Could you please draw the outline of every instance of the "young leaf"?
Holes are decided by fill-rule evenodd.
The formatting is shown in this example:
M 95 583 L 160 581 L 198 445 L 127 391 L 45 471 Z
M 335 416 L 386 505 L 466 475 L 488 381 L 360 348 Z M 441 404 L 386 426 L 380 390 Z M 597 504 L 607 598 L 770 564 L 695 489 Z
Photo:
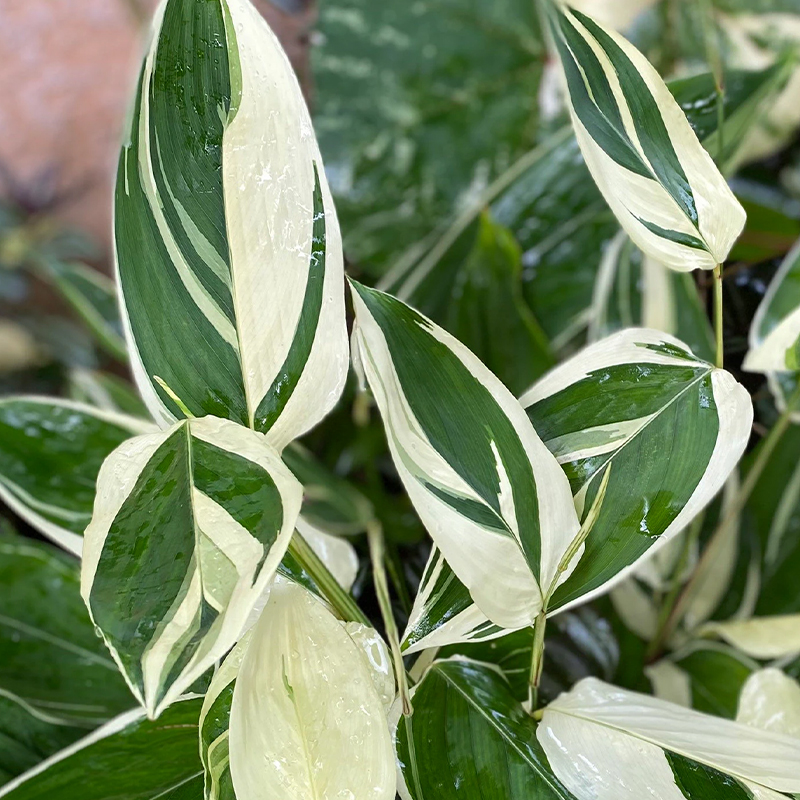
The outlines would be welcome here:
M 267 797 L 306 800 L 310 797 L 348 797 L 369 800 L 392 800 L 395 796 L 395 765 L 384 708 L 366 655 L 340 622 L 311 593 L 289 582 L 279 581 L 271 588 L 270 599 L 258 623 L 228 658 L 210 686 L 201 718 L 201 749 L 207 769 L 207 800 L 228 800 L 234 787 L 237 800 L 254 800 Z M 386 675 L 389 662 L 384 654 Z
M 92 520 L 85 533 L 81 590 L 91 616 L 138 700 L 154 718 L 235 644 L 284 555 L 300 509 L 302 489 L 263 436 L 226 420 L 207 417 L 178 423 L 170 429 L 129 440 L 112 453 L 101 468 Z
M 197 720 L 201 703 L 199 699 L 183 698 L 166 711 L 162 718 L 156 721 L 147 720 L 141 710 L 130 711 L 117 717 L 98 730 L 55 755 L 0 789 L 0 797 L 11 800 L 117 800 L 124 797 L 139 800 L 196 800 L 202 795 L 202 768 L 197 753 Z
M 773 659 L 800 654 L 800 614 L 787 615 L 708 623 L 701 627 L 699 631 L 701 635 L 715 636 L 723 640 L 749 656 L 762 660 Z
M 272 31 L 249 0 L 166 0 L 157 17 L 154 36 L 143 67 L 129 132 L 119 163 L 115 207 L 116 257 L 124 320 L 136 381 L 154 417 L 164 424 L 185 415 L 156 379 L 161 378 L 196 417 L 212 413 L 268 433 L 278 450 L 318 422 L 335 405 L 346 378 L 348 358 L 344 310 L 342 250 L 338 225 L 307 110 L 295 74 Z
M 749 335 L 749 349 L 743 364 L 743 369 L 752 372 L 768 373 L 800 370 L 800 241 L 798 241 L 783 261 L 761 302 L 751 324 Z
M 130 437 L 154 430 L 154 425 L 143 420 L 113 412 L 103 411 L 81 403 L 52 398 L 16 396 L 0 398 L 0 498 L 17 514 L 50 539 L 76 555 L 81 555 L 83 530 L 91 519 L 97 473 L 108 454 Z
M 749 800 L 751 794 L 745 787 L 752 785 L 762 791 L 800 792 L 800 740 L 706 715 L 644 695 L 633 693 L 589 678 L 546 707 L 537 735 L 553 770 L 579 800 L 640 800 L 643 796 L 663 800 Z
M 482 612 L 499 626 L 514 627 L 533 623 L 558 574 L 559 563 L 579 530 L 566 478 L 535 432 L 519 403 L 487 368 L 457 340 L 404 304 L 390 296 L 354 283 L 353 294 L 357 323 L 354 338 L 358 356 L 383 418 L 392 456 L 405 488 L 433 539 Z
M 548 3 L 548 17 L 553 39 L 566 76 L 570 111 L 577 138 L 590 172 L 624 229 L 645 254 L 675 270 L 710 269 L 723 262 L 745 224 L 745 214 L 656 70 L 627 40 L 612 31 L 608 31 L 581 12 Z
M 406 718 L 399 715 L 399 702 L 395 712 L 395 744 L 398 762 L 404 779 L 398 788 L 403 800 L 453 800 L 460 797 L 502 798 L 506 800 L 576 800 L 554 773 L 535 735 L 536 724 L 512 694 L 502 676 L 492 667 L 463 659 L 435 661 L 412 691 L 414 714 Z

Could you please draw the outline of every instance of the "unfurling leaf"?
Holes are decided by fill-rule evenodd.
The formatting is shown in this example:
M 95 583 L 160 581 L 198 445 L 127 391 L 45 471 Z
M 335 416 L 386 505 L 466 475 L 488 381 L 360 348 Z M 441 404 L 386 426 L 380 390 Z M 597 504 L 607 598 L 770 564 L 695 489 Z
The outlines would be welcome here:
M 344 310 L 343 261 L 339 228 L 307 110 L 295 74 L 272 31 L 249 0 L 166 0 L 158 12 L 153 41 L 144 63 L 127 140 L 119 162 L 115 207 L 117 274 L 134 377 L 154 417 L 165 424 L 185 415 L 156 379 L 157 375 L 194 416 L 217 415 L 270 434 L 270 443 L 279 449 L 321 420 L 337 401 L 346 377 L 348 357 Z
M 684 344 L 663 332 L 629 328 L 588 347 L 552 371 L 521 397 L 534 427 L 568 475 L 576 505 L 583 518 L 592 506 L 602 481 L 608 475 L 605 497 L 585 542 L 585 553 L 568 578 L 557 588 L 550 604 L 550 611 L 571 607 L 604 593 L 631 573 L 642 560 L 672 539 L 712 500 L 736 465 L 748 441 L 752 423 L 752 406 L 746 391 L 728 373 L 694 357 Z M 437 644 L 502 635 L 468 609 L 469 602 L 456 568 L 451 580 L 443 569 L 438 574 L 438 585 L 447 579 L 448 600 L 458 610 L 456 618 L 443 607 L 441 613 L 418 607 L 432 596 L 423 590 L 411 617 L 418 629 L 406 631 L 406 647 L 415 641 L 417 650 L 438 627 L 448 625 L 452 631 L 438 631 Z
M 132 436 L 155 430 L 153 423 L 114 412 L 102 411 L 85 404 L 53 398 L 16 396 L 0 399 L 0 498 L 16 513 L 45 536 L 79 557 L 83 546 L 82 535 L 91 518 L 97 472 L 109 453 Z
M 353 283 L 356 324 L 354 340 L 359 360 L 381 411 L 393 460 L 414 506 L 433 539 L 482 612 L 494 622 L 507 628 L 532 624 L 558 576 L 559 564 L 579 529 L 566 477 L 537 435 L 520 404 L 475 355 L 442 329 L 393 297 Z
M 769 287 L 753 319 L 749 334 L 749 349 L 743 364 L 743 369 L 752 372 L 766 373 L 795 372 L 800 371 L 800 242 L 798 242 L 785 258 Z
M 286 551 L 301 506 L 302 488 L 262 435 L 226 420 L 207 417 L 178 423 L 168 430 L 130 439 L 113 452 L 100 470 L 93 518 L 85 533 L 81 590 L 90 614 L 138 700 L 155 717 L 235 644 Z
M 210 686 L 201 715 L 201 753 L 206 770 L 206 800 L 268 800 L 277 796 L 289 800 L 307 800 L 312 797 L 392 800 L 395 796 L 395 767 L 383 696 L 394 692 L 387 652 L 375 634 L 367 637 L 360 627 L 351 632 L 313 595 L 295 584 L 279 581 L 272 587 L 269 601 L 258 623 L 240 642 L 220 668 Z
M 781 733 L 770 732 L 697 712 L 645 695 L 633 693 L 590 678 L 581 682 L 571 691 L 547 706 L 536 734 L 554 772 L 579 800 L 640 800 L 645 797 L 661 800 L 750 800 L 750 788 L 766 793 L 758 797 L 780 798 L 776 792 L 800 792 L 800 740 Z
M 593 177 L 625 230 L 644 253 L 675 270 L 710 269 L 723 262 L 744 227 L 745 213 L 658 73 L 640 52 L 616 32 L 609 31 L 579 11 L 549 3 L 548 18 L 555 45 L 565 73 L 570 110 L 579 145 Z

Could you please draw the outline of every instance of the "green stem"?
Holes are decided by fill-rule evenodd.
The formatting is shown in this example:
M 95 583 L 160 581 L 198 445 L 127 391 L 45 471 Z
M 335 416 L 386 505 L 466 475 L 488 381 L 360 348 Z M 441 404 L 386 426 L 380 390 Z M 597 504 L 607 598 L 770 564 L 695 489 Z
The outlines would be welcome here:
M 529 679 L 529 689 L 528 693 L 529 713 L 533 715 L 537 710 L 539 698 L 539 690 L 543 668 L 545 635 L 547 619 L 544 609 L 537 618 L 533 626 L 534 632 Z
M 731 527 L 735 524 L 754 490 L 776 446 L 791 423 L 791 415 L 800 402 L 800 381 L 799 381 L 784 410 L 763 441 L 753 462 L 735 497 L 711 537 L 690 579 L 683 589 L 673 607 L 663 628 L 650 647 L 651 660 L 657 658 L 661 653 L 665 644 L 676 630 L 697 590 L 701 586 L 716 558 L 716 551 L 727 535 Z
M 404 662 L 400 645 L 399 633 L 391 606 L 391 601 L 385 566 L 385 544 L 381 526 L 376 520 L 367 525 L 367 533 L 374 578 L 376 593 L 392 655 L 395 674 L 398 685 L 404 717 L 409 717 L 413 712 Z
M 295 558 L 306 573 L 310 576 L 321 592 L 342 619 L 348 622 L 356 622 L 367 625 L 372 625 L 350 594 L 344 590 L 300 533 L 295 530 L 289 545 L 289 551 Z
M 714 320 L 716 347 L 716 355 L 715 364 L 717 368 L 723 368 L 724 364 L 724 343 L 723 320 L 723 296 L 722 267 L 718 264 L 714 269 Z

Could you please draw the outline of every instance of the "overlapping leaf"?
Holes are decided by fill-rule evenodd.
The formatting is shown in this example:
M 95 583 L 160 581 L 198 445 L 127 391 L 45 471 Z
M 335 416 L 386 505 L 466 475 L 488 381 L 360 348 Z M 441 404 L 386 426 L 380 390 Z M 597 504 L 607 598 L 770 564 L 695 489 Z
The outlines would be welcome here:
M 154 418 L 164 423 L 184 415 L 156 378 L 162 379 L 195 416 L 214 414 L 267 433 L 279 449 L 318 422 L 336 402 L 347 374 L 342 252 L 338 225 L 305 104 L 293 70 L 272 32 L 249 0 L 166 0 L 160 9 L 151 46 L 144 63 L 127 140 L 119 162 L 115 207 L 117 274 L 134 375 Z
M 588 678 L 547 707 L 536 734 L 554 772 L 579 800 L 638 800 L 644 796 L 660 800 L 729 800 L 750 800 L 750 789 L 764 792 L 763 797 L 777 798 L 800 791 L 800 739 L 699 713 L 647 696 L 634 693 Z
M 357 326 L 354 337 L 360 363 L 381 411 L 393 459 L 415 508 L 451 567 L 470 591 L 476 604 L 494 623 L 508 627 L 529 625 L 536 617 L 559 574 L 560 564 L 579 528 L 563 472 L 537 436 L 518 401 L 474 355 L 450 335 L 407 306 L 388 295 L 353 284 Z
M 300 509 L 303 490 L 262 435 L 226 420 L 209 417 L 178 423 L 168 430 L 131 439 L 111 454 L 100 470 L 93 518 L 85 533 L 81 591 L 94 621 L 134 693 L 153 717 L 184 691 L 236 642 L 285 553 Z
M 579 11 L 549 3 L 547 10 L 553 39 L 566 76 L 570 111 L 579 145 L 593 177 L 623 227 L 644 253 L 673 269 L 687 271 L 697 268 L 710 269 L 723 262 L 745 224 L 745 214 L 659 75 L 639 51 L 618 34 L 606 30 Z
M 45 397 L 8 397 L 0 399 L 0 497 L 15 512 L 49 538 L 77 556 L 81 553 L 83 531 L 91 518 L 97 474 L 103 461 L 111 451 L 132 436 L 154 430 L 154 425 L 143 420 L 112 412 L 101 411 L 85 404 Z
M 203 794 L 202 766 L 197 754 L 198 716 L 201 704 L 199 699 L 183 698 L 177 702 L 157 721 L 147 720 L 142 711 L 136 710 L 120 715 L 98 730 L 34 768 L 0 789 L 0 797 L 16 800 L 117 800 L 122 797 L 144 800 L 197 800 Z
M 229 655 L 212 682 L 201 713 L 201 754 L 206 770 L 206 799 L 211 800 L 247 800 L 278 795 L 289 800 L 305 800 L 310 797 L 355 797 L 367 800 L 392 800 L 395 795 L 395 767 L 384 707 L 385 680 L 393 681 L 384 645 L 371 664 L 367 657 L 375 648 L 363 649 L 325 606 L 305 590 L 287 582 L 277 582 L 271 591 L 270 600 L 258 623 Z M 382 677 L 376 687 L 375 668 Z M 388 694 L 393 698 L 393 682 Z

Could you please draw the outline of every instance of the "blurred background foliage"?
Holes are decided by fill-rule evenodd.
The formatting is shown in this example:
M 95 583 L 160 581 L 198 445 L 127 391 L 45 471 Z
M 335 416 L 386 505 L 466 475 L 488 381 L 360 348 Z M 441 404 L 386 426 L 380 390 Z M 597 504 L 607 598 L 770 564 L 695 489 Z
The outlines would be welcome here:
M 647 269 L 635 248 L 618 237 L 619 227 L 588 174 L 570 129 L 532 0 L 318 0 L 276 0 L 268 13 L 303 78 L 340 219 L 350 274 L 409 300 L 465 342 L 517 394 L 579 346 L 623 326 L 663 322 L 702 355 L 710 356 L 708 275 L 660 275 Z M 724 269 L 726 366 L 751 390 L 756 407 L 753 449 L 777 416 L 774 398 L 761 377 L 739 372 L 752 316 L 783 256 L 800 236 L 800 2 L 796 0 L 586 0 L 581 6 L 627 34 L 661 70 L 705 145 L 721 162 L 749 216 L 746 229 Z M 89 184 L 60 185 L 58 151 L 43 152 L 40 169 L 20 179 L 12 153 L 0 152 L 0 393 L 50 393 L 146 416 L 130 382 L 115 297 L 108 241 L 82 231 L 110 225 L 110 167 L 100 191 L 102 224 L 64 224 L 71 204 L 79 203 Z M 352 379 L 336 411 L 291 453 L 318 505 L 318 517 L 353 539 L 363 556 L 355 593 L 375 613 L 363 533 L 365 520 L 374 515 L 386 530 L 398 620 L 405 622 L 430 546 L 392 467 L 380 421 Z M 635 688 L 646 688 L 663 654 L 690 676 L 696 707 L 732 716 L 741 683 L 758 665 L 756 659 L 695 635 L 687 620 L 656 653 L 645 631 L 623 613 L 619 595 L 556 618 L 549 634 L 544 692 L 552 696 L 589 673 Z M 800 428 L 788 429 L 735 529 L 733 582 L 706 618 L 723 619 L 741 611 L 755 573 L 761 586 L 747 614 L 800 613 L 793 581 L 800 564 Z M 522 693 L 527 679 L 531 633 L 521 632 L 494 642 L 456 648 L 500 665 Z M 688 549 L 671 561 L 663 560 L 660 579 L 635 586 L 657 601 L 683 585 L 695 557 Z M 719 132 L 712 72 L 723 78 L 726 123 Z M 779 506 L 783 538 L 779 558 L 765 553 Z M 128 24 L 146 19 L 150 4 L 130 1 Z M 718 502 L 703 519 L 700 541 L 714 529 L 720 513 Z M 6 509 L 4 517 L 23 534 L 36 535 Z M 127 100 L 127 85 L 118 87 L 117 122 Z M 112 152 L 90 155 L 96 162 L 114 161 Z M 40 69 L 60 69 L 44 57 Z M 800 675 L 800 659 L 786 668 Z

